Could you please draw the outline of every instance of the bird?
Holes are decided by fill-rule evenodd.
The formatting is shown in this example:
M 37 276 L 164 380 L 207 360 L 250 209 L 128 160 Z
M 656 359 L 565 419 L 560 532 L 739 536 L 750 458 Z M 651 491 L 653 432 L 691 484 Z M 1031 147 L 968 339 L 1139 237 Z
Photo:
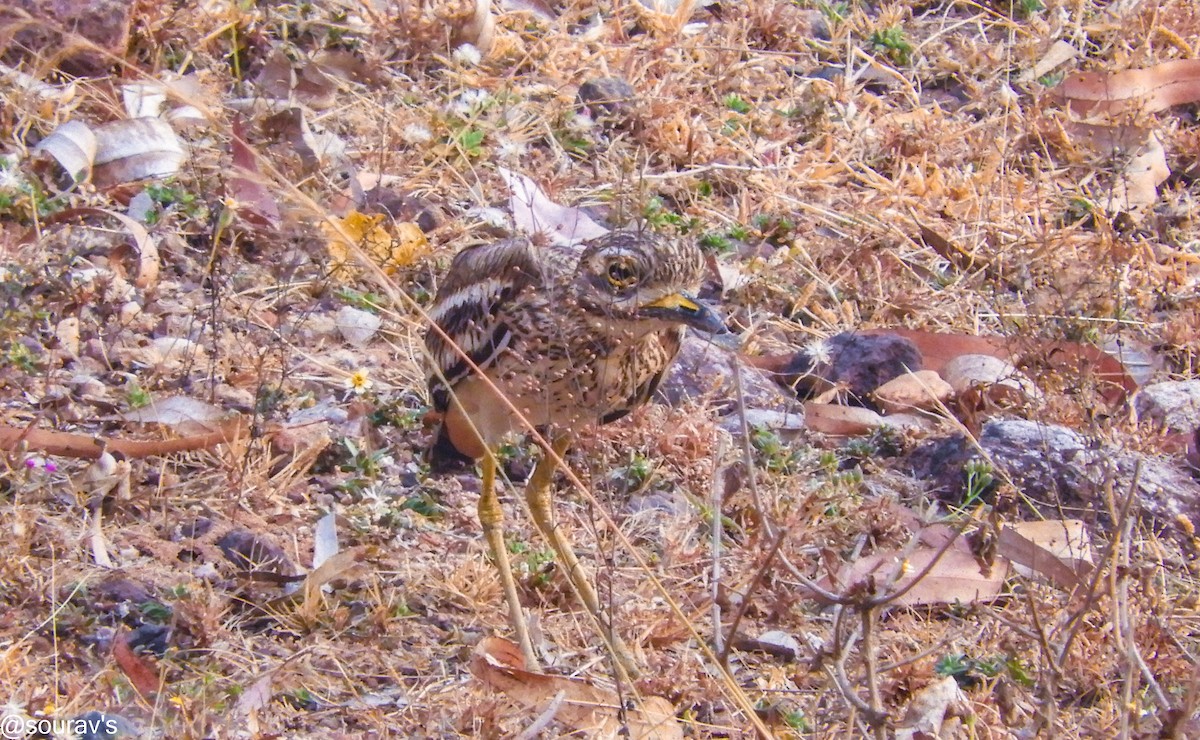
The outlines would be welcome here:
M 528 668 L 538 667 L 504 541 L 503 515 L 496 490 L 496 449 L 512 435 L 536 429 L 549 444 L 527 482 L 525 495 L 533 522 L 551 546 L 576 596 L 596 620 L 620 671 L 634 677 L 639 671 L 626 645 L 607 622 L 596 591 L 567 538 L 554 522 L 550 489 L 557 464 L 580 428 L 615 421 L 650 399 L 680 349 L 685 331 L 690 328 L 712 334 L 728 333 L 718 313 L 694 297 L 704 274 L 705 260 L 697 244 L 644 230 L 620 229 L 575 244 L 540 244 L 525 235 L 467 247 L 455 255 L 428 311 L 429 327 L 425 337 L 429 366 L 428 385 L 436 428 L 427 459 L 434 469 L 459 461 L 480 461 L 481 483 L 478 514 L 491 557 L 498 570 L 512 626 Z

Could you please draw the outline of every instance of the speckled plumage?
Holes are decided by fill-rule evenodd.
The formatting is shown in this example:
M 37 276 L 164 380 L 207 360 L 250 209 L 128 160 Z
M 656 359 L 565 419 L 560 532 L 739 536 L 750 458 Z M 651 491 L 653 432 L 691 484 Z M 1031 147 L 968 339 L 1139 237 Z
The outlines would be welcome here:
M 703 275 L 703 258 L 695 245 L 647 233 L 621 230 L 575 246 L 536 246 L 523 237 L 470 248 L 457 255 L 428 315 L 536 427 L 550 426 L 568 432 L 586 423 L 613 421 L 648 399 L 679 349 L 687 317 L 648 309 L 647 304 L 696 289 Z M 460 429 L 467 415 L 481 433 L 483 446 L 492 447 L 507 433 L 524 427 L 478 378 L 459 352 L 438 331 L 430 330 L 425 340 L 434 366 L 429 382 L 435 410 L 444 414 L 444 426 L 434 453 L 454 450 L 468 457 L 481 457 L 484 450 L 475 436 Z M 638 276 L 632 289 L 619 290 L 608 276 L 614 265 L 626 266 Z
M 498 568 L 511 620 L 528 667 L 536 667 L 537 660 L 503 535 L 503 513 L 496 491 L 495 447 L 506 434 L 531 426 L 545 428 L 551 447 L 538 463 L 525 490 L 532 520 L 551 546 L 576 594 L 595 620 L 615 659 L 618 671 L 629 677 L 637 674 L 636 664 L 623 641 L 611 628 L 598 595 L 563 531 L 555 525 L 549 488 L 556 465 L 579 425 L 615 419 L 647 400 L 679 350 L 685 325 L 716 333 L 725 329 L 718 317 L 687 293 L 700 283 L 704 262 L 697 246 L 644 233 L 621 230 L 573 247 L 540 247 L 523 238 L 470 248 L 457 255 L 428 314 L 433 324 L 425 340 L 432 362 L 429 384 L 435 411 L 441 414 L 441 425 L 429 459 L 436 469 L 456 458 L 481 458 L 480 521 L 490 554 Z M 523 422 L 508 405 L 522 412 Z

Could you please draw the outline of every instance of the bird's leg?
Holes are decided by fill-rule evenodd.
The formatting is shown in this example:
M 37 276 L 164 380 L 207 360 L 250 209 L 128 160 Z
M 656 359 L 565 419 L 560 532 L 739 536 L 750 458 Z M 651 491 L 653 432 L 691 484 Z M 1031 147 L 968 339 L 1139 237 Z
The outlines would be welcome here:
M 567 537 L 559 530 L 554 521 L 550 488 L 558 460 L 564 454 L 572 440 L 568 433 L 554 439 L 550 450 L 545 451 L 529 480 L 526 489 L 526 497 L 534 523 L 550 544 L 562 566 L 576 595 L 595 619 L 616 661 L 618 672 L 635 679 L 640 674 L 637 665 L 627 647 L 601 609 L 600 599 L 576 555 Z
M 532 645 L 526 620 L 520 601 L 516 583 L 511 567 L 503 532 L 503 513 L 495 487 L 497 463 L 492 451 L 488 450 L 482 459 L 481 493 L 478 504 L 478 514 L 483 532 L 495 565 L 498 569 L 513 628 L 525 659 L 527 670 L 534 671 L 540 670 Z

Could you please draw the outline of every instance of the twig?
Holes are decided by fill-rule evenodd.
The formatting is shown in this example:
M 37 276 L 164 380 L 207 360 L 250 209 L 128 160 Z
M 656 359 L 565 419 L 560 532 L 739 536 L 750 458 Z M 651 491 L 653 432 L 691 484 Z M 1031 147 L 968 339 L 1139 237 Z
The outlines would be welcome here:
M 723 479 L 721 463 L 724 458 L 726 443 L 724 435 L 717 435 L 717 446 L 715 451 L 711 487 L 712 524 L 711 551 L 712 566 L 711 587 L 713 634 L 713 644 L 719 660 L 724 664 L 727 659 L 727 651 L 722 632 L 721 609 L 719 595 L 722 576 L 721 561 L 721 543 L 723 535 L 722 516 L 725 483 Z
M 1106 570 L 1098 565 L 1094 570 L 1090 580 L 1084 603 L 1071 617 L 1069 622 L 1068 633 L 1059 652 L 1057 662 L 1060 666 L 1064 662 L 1072 644 L 1083 622 L 1082 617 L 1091 610 L 1096 598 L 1098 584 Z M 1119 533 L 1124 525 L 1140 482 L 1142 471 L 1142 460 L 1138 459 L 1131 482 L 1116 520 L 1114 530 Z M 1111 562 L 1120 537 L 1118 536 L 1109 542 L 1104 556 L 1097 563 L 1109 562 L 1111 569 Z
M 722 664 L 727 664 L 728 650 L 733 641 L 740 622 L 748 608 L 751 596 L 757 589 L 768 571 L 773 560 L 783 544 L 787 531 L 781 529 L 764 559 L 744 593 L 741 602 L 732 622 L 729 631 L 723 650 L 719 650 L 718 657 Z

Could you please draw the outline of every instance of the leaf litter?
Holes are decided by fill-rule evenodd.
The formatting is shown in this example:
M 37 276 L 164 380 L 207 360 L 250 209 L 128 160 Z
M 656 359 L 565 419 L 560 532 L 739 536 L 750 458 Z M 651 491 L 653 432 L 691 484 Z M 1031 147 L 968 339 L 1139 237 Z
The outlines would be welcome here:
M 326 6 L 207 4 L 184 18 L 165 9 L 105 10 L 123 43 L 93 48 L 39 16 L 0 38 L 0 257 L 4 480 L 3 645 L 6 700 L 26 716 L 114 712 L 166 737 L 230 734 L 230 707 L 254 737 L 523 735 L 750 736 L 757 721 L 779 736 L 957 736 L 964 724 L 999 734 L 1074 737 L 1195 734 L 1196 482 L 1185 466 L 1191 430 L 1162 430 L 1128 412 L 1129 394 L 1150 382 L 1195 380 L 1200 338 L 1195 176 L 1198 20 L 1189 2 L 1131 3 L 823 4 L 768 1 L 736 8 L 719 3 L 384 3 L 354 11 Z M 434 478 L 424 467 L 423 310 L 457 249 L 509 235 L 511 227 L 560 243 L 632 224 L 700 242 L 710 262 L 708 291 L 738 335 L 740 360 L 807 413 L 773 426 L 747 396 L 727 348 L 688 361 L 716 379 L 584 436 L 568 459 L 586 491 L 560 490 L 556 512 L 610 596 L 614 621 L 647 670 L 635 686 L 611 685 L 599 640 L 517 505 L 507 518 L 519 581 L 549 672 L 536 675 L 504 659 L 505 610 L 474 519 L 478 482 L 470 473 Z M 1027 419 L 1023 451 L 997 448 L 997 422 Z M 1153 361 L 1149 381 L 1122 364 L 1132 347 Z M 515 494 L 528 452 L 504 451 Z M 722 662 L 702 649 L 716 632 L 733 647 Z M 145 640 L 166 628 L 167 648 L 149 659 Z M 730 484 L 715 511 L 709 497 L 717 471 Z M 122 599 L 110 576 L 137 585 L 137 598 Z M 886 335 L 877 348 L 842 337 Z M 95 75 L 101 58 L 123 82 Z M 619 91 L 610 102 L 583 89 Z

